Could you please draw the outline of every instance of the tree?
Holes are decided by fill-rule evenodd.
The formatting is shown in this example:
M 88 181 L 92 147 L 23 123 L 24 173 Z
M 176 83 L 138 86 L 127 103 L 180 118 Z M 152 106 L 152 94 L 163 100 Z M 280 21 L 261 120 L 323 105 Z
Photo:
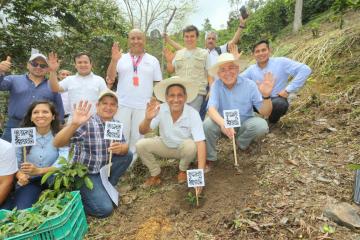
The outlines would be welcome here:
M 293 31 L 294 33 L 298 32 L 298 31 L 302 26 L 302 16 L 303 0 L 296 0 L 295 9 L 294 19 L 293 26 Z
M 204 23 L 202 25 L 204 33 L 205 32 L 207 32 L 213 30 L 212 26 L 209 19 L 207 18 L 206 18 Z
M 175 6 L 178 7 L 172 23 L 173 26 L 179 26 L 180 22 L 182 26 L 190 14 L 196 11 L 196 7 L 197 0 L 177 0 L 173 1 L 169 0 L 123 0 L 122 2 L 126 10 L 126 17 L 128 21 L 131 28 L 138 28 L 145 32 L 145 34 L 156 28 L 163 30 L 165 24 L 170 17 L 172 13 Z
M 36 48 L 46 54 L 52 50 L 58 52 L 62 60 L 64 66 L 68 68 L 72 67 L 72 57 L 76 52 L 87 50 L 93 55 L 95 70 L 99 75 L 105 72 L 107 63 L 110 53 L 111 46 L 113 41 L 125 39 L 128 29 L 124 19 L 121 17 L 120 10 L 115 0 L 28 0 L 25 5 L 23 0 L 14 0 L 10 1 L 4 1 L 1 10 L 3 14 L 3 23 L 0 27 L 0 46 L 5 46 L 0 48 L 0 56 L 3 60 L 6 55 L 11 55 L 17 71 L 24 71 L 24 64 L 29 57 L 31 48 Z

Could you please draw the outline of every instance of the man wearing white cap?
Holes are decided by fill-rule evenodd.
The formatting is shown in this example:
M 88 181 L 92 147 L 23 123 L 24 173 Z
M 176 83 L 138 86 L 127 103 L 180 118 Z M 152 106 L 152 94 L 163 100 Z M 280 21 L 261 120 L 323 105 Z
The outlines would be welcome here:
M 19 127 L 20 123 L 24 116 L 29 106 L 36 100 L 47 100 L 52 101 L 55 105 L 60 117 L 59 121 L 63 120 L 64 113 L 62 101 L 60 95 L 52 92 L 48 86 L 48 81 L 45 76 L 48 71 L 48 60 L 43 54 L 37 53 L 31 56 L 27 64 L 28 73 L 21 75 L 11 75 L 5 76 L 5 73 L 10 71 L 11 65 L 11 58 L 8 56 L 6 60 L 0 63 L 0 91 L 9 91 L 10 95 L 8 109 L 8 119 L 2 137 L 5 140 L 11 142 L 11 128 Z
M 141 134 L 147 134 L 150 130 L 159 126 L 160 133 L 159 137 L 141 139 L 137 142 L 136 147 L 138 153 L 143 162 L 149 169 L 151 177 L 146 180 L 145 186 L 153 186 L 161 184 L 160 174 L 161 170 L 160 165 L 156 162 L 155 155 L 162 157 L 180 159 L 178 179 L 178 183 L 182 183 L 186 182 L 186 172 L 191 162 L 197 158 L 198 164 L 198 168 L 204 169 L 205 165 L 206 155 L 205 137 L 200 117 L 197 111 L 185 103 L 193 101 L 197 96 L 198 92 L 198 88 L 195 82 L 191 82 L 187 80 L 183 80 L 179 77 L 175 76 L 161 82 L 155 86 L 154 91 L 156 98 L 164 103 L 160 105 L 154 98 L 147 105 L 145 119 L 140 123 L 139 130 Z
M 109 216 L 113 210 L 113 206 L 112 201 L 102 183 L 100 175 L 100 169 L 108 163 L 110 151 L 112 151 L 112 162 L 109 181 L 113 186 L 116 186 L 120 178 L 129 166 L 132 160 L 132 154 L 128 149 L 128 145 L 123 137 L 121 142 L 112 142 L 108 139 L 104 139 L 105 121 L 115 121 L 114 116 L 118 109 L 118 99 L 116 93 L 107 89 L 99 95 L 96 105 L 96 114 L 91 115 L 91 103 L 80 101 L 74 110 L 71 121 L 55 136 L 53 143 L 55 147 L 59 147 L 66 146 L 70 143 L 77 145 L 74 152 L 73 162 L 79 162 L 88 167 L 89 178 L 93 181 L 93 190 L 83 186 L 80 190 L 81 195 L 84 206 L 85 212 L 90 215 L 101 218 Z
M 261 115 L 268 116 L 272 110 L 272 104 L 270 98 L 271 91 L 274 85 L 274 81 L 271 73 L 265 75 L 264 80 L 258 86 L 251 80 L 238 76 L 239 72 L 239 61 L 231 53 L 225 53 L 219 56 L 216 64 L 209 69 L 209 74 L 213 76 L 217 75 L 220 78 L 215 81 L 212 87 L 208 104 L 208 117 L 204 122 L 204 129 L 206 137 L 207 159 L 207 171 L 209 171 L 212 162 L 217 160 L 216 145 L 217 140 L 223 132 L 230 139 L 236 137 L 236 145 L 242 150 L 246 150 L 254 138 L 264 135 L 268 132 L 268 123 L 262 118 L 254 116 L 253 107 L 255 107 Z M 237 128 L 225 128 L 223 110 L 235 110 L 239 110 L 240 116 L 241 127 Z

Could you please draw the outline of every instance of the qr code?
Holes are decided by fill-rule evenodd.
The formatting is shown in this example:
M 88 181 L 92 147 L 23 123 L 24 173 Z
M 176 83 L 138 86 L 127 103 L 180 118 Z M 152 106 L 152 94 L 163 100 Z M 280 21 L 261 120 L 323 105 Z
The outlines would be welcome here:
M 105 139 L 120 140 L 122 139 L 122 125 L 121 123 L 113 122 L 106 122 L 105 131 L 105 135 L 104 137 Z
M 231 128 L 236 127 L 240 127 L 241 125 L 240 117 L 239 112 L 238 110 L 230 110 L 228 111 L 224 111 L 225 127 Z
M 199 169 L 195 170 L 188 170 L 187 172 L 188 182 L 188 186 L 191 187 L 205 186 L 204 177 L 204 173 L 202 169 Z
M 27 129 L 13 129 L 13 142 L 15 146 L 28 146 L 35 145 L 35 131 L 31 128 Z

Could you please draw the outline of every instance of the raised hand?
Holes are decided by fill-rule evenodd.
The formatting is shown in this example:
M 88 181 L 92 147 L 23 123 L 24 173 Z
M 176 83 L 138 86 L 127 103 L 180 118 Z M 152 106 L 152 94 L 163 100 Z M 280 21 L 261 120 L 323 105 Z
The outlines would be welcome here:
M 239 59 L 241 57 L 242 53 L 241 51 L 239 54 L 238 50 L 238 46 L 236 44 L 232 43 L 228 44 L 228 49 L 231 54 L 233 54 L 233 55 L 235 59 Z
M 9 72 L 11 67 L 11 57 L 9 56 L 7 56 L 6 60 L 1 62 L 0 65 L 0 73 L 2 74 L 6 72 Z
M 118 42 L 115 42 L 112 47 L 111 54 L 111 56 L 112 60 L 116 62 L 121 58 L 122 54 L 122 49 L 119 48 L 119 46 Z
M 86 101 L 80 101 L 79 104 L 74 106 L 74 110 L 73 114 L 72 123 L 77 125 L 81 125 L 86 122 L 88 121 L 91 116 L 91 111 L 90 113 L 91 105 L 91 104 Z
M 60 61 L 59 61 L 56 53 L 52 52 L 50 52 L 48 56 L 48 70 L 51 72 L 56 72 L 58 69 L 60 65 Z
M 257 81 L 258 88 L 262 96 L 266 97 L 271 96 L 271 93 L 273 89 L 275 82 L 274 76 L 273 76 L 271 72 L 269 72 L 264 75 L 264 80 L 260 83 L 261 82 Z
M 145 118 L 150 121 L 157 115 L 160 109 L 160 103 L 153 97 L 147 105 L 145 114 Z
M 166 60 L 168 62 L 172 62 L 175 56 L 175 54 L 167 48 L 164 48 L 163 52 Z

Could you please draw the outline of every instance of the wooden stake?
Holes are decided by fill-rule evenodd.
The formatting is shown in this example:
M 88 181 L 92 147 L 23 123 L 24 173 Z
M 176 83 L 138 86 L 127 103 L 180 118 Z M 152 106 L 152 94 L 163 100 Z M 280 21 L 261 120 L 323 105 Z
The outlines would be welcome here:
M 24 146 L 23 149 L 23 157 L 24 163 L 27 162 L 26 155 L 26 146 Z
M 165 24 L 163 32 L 165 35 L 167 32 L 167 28 L 171 22 L 174 16 L 177 9 L 176 6 L 173 10 L 173 11 L 167 23 Z M 164 66 L 164 54 L 163 52 L 166 45 L 165 37 L 162 42 L 162 53 L 161 66 L 161 70 L 165 71 Z
M 198 207 L 199 206 L 199 202 L 198 197 L 199 199 L 198 194 L 198 189 L 196 186 L 195 188 L 196 202 L 196 206 Z
M 233 139 L 233 148 L 234 154 L 235 164 L 236 168 L 238 165 L 239 167 L 237 159 L 236 147 L 235 138 L 235 134 L 232 139 Z
M 112 160 L 112 151 L 110 151 L 109 156 L 109 166 L 108 173 L 108 177 L 110 177 L 111 170 Z M 110 145 L 113 143 L 113 140 L 111 140 Z

